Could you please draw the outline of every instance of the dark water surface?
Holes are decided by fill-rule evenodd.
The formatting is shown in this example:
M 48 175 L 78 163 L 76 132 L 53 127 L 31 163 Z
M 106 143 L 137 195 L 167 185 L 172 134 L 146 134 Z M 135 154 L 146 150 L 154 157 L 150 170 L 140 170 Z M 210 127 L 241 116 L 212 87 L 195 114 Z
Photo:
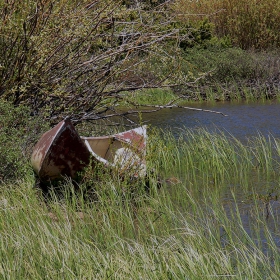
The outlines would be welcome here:
M 197 111 L 193 111 L 185 109 L 179 109 L 175 108 L 171 109 L 166 109 L 152 114 L 144 116 L 144 120 L 148 121 L 149 124 L 165 129 L 170 128 L 174 135 L 178 135 L 185 128 L 196 128 L 201 127 L 206 128 L 211 131 L 219 130 L 226 131 L 242 141 L 249 137 L 258 135 L 259 132 L 265 136 L 272 135 L 276 138 L 280 138 L 280 102 L 274 101 L 263 101 L 261 102 L 226 102 L 210 103 L 188 104 L 186 106 L 222 112 L 227 115 L 226 117 L 220 114 Z
M 280 102 L 276 101 L 264 101 L 260 102 L 228 102 L 210 103 L 190 104 L 184 105 L 186 106 L 221 112 L 229 116 L 212 113 L 182 109 L 165 109 L 150 115 L 144 116 L 144 120 L 150 124 L 164 130 L 169 129 L 176 136 L 180 135 L 185 128 L 206 128 L 209 132 L 223 131 L 232 135 L 236 138 L 242 141 L 260 134 L 266 137 L 270 136 L 280 139 Z M 246 197 L 244 195 L 243 187 L 237 188 L 236 193 L 236 201 L 233 200 L 231 193 L 231 186 L 225 186 L 225 191 L 221 198 L 224 208 L 227 212 L 231 212 L 237 202 L 243 225 L 248 234 L 252 237 L 250 222 L 252 225 L 252 211 L 254 202 Z M 261 199 L 257 200 L 261 210 L 266 218 L 266 222 L 271 231 L 272 238 L 276 244 L 280 247 L 280 236 L 273 232 L 278 232 L 274 219 L 280 220 L 280 203 L 279 199 L 274 197 L 265 201 Z M 265 181 L 265 178 L 261 179 L 256 177 L 256 179 L 252 178 L 250 182 L 254 185 L 255 191 L 260 194 L 265 194 L 272 193 L 272 197 L 275 190 L 279 189 L 279 178 L 271 178 L 273 181 Z M 267 251 L 266 238 L 261 232 L 260 234 L 262 241 L 262 248 L 264 252 Z

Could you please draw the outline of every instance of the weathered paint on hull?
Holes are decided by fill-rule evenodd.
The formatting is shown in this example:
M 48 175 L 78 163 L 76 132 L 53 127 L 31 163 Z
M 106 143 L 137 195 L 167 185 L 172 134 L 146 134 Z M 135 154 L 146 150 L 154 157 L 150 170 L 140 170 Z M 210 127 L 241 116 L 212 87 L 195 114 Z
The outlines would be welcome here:
M 34 170 L 40 178 L 42 180 L 51 180 L 67 176 L 74 178 L 77 172 L 82 170 L 85 166 L 89 164 L 90 158 L 90 153 L 78 134 L 70 120 L 64 120 L 43 135 L 34 148 L 31 158 L 31 163 Z
M 146 151 L 146 141 L 147 139 L 146 126 L 141 126 L 143 127 L 140 127 L 121 133 L 115 135 L 115 138 L 119 140 L 129 144 L 131 148 L 141 153 L 145 153 Z

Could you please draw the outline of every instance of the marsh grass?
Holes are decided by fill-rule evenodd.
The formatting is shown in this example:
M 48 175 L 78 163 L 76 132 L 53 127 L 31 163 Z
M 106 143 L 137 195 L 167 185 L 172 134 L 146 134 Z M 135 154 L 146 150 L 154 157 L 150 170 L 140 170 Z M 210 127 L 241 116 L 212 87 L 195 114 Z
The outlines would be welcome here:
M 229 38 L 231 42 L 243 48 L 250 49 L 248 48 L 264 49 L 268 48 L 279 47 L 280 39 L 278 29 L 279 31 L 279 23 L 277 19 L 279 14 L 280 8 L 279 1 L 275 0 L 266 1 L 224 0 L 217 0 L 211 1 L 203 0 L 187 2 L 183 0 L 176 0 L 174 4 L 174 11 L 177 17 L 183 22 L 187 22 L 197 26 L 204 19 L 208 19 L 211 24 L 214 25 L 214 34 L 220 37 L 226 36 L 227 41 Z
M 148 158 L 149 166 L 159 173 L 163 181 L 170 176 L 180 179 L 174 184 L 163 183 L 162 189 L 157 189 L 156 184 L 152 185 L 149 192 L 145 191 L 141 182 L 135 182 L 132 186 L 129 181 L 117 180 L 106 175 L 98 180 L 88 177 L 79 184 L 80 192 L 69 178 L 62 183 L 59 196 L 54 189 L 46 202 L 33 186 L 35 180 L 29 175 L 13 184 L 1 185 L 0 194 L 0 255 L 1 259 L 0 276 L 4 279 L 213 279 L 213 277 L 223 279 L 278 279 L 280 271 L 279 242 L 280 237 L 279 226 L 279 164 L 276 159 L 279 155 L 279 141 L 271 137 L 269 141 L 260 135 L 246 144 L 232 137 L 219 133 L 214 134 L 204 130 L 185 130 L 177 140 L 168 132 L 150 131 Z M 85 190 L 91 183 L 95 190 L 95 197 L 85 196 Z
M 257 100 L 278 98 L 279 94 L 278 77 L 279 61 L 277 51 L 247 51 L 237 48 L 225 48 L 209 46 L 205 49 L 199 48 L 188 49 L 183 56 L 185 60 L 193 65 L 192 72 L 196 75 L 201 75 L 207 73 L 196 85 L 186 90 L 186 86 L 182 91 L 183 94 L 188 94 L 190 99 L 199 100 L 215 100 L 219 101 L 228 100 Z M 187 69 L 182 70 L 187 71 Z
M 244 100 L 249 101 L 256 101 L 260 100 L 279 99 L 279 89 L 273 86 L 267 88 L 265 84 L 259 85 L 248 85 L 243 81 L 231 81 L 231 83 L 227 83 L 221 84 L 215 83 L 211 85 L 206 85 L 199 87 L 193 91 L 192 96 L 192 100 L 203 101 L 240 101 Z
M 173 100 L 177 99 L 179 97 L 170 89 L 166 89 L 162 88 L 164 89 L 145 89 L 132 92 L 124 92 L 123 95 L 123 100 L 118 104 L 119 106 L 128 107 L 132 105 L 132 104 L 143 105 L 164 105 L 168 103 Z

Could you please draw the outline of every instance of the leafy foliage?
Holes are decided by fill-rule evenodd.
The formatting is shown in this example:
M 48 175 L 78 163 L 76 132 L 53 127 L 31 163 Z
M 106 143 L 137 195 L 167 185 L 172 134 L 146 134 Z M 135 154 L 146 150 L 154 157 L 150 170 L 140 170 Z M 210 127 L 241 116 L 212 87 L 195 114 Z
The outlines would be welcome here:
M 211 39 L 212 39 L 213 27 L 208 21 L 209 20 L 205 19 L 196 23 L 195 25 L 189 24 L 185 24 L 181 22 L 177 23 L 180 25 L 180 29 L 181 33 L 179 46 L 184 50 L 197 46 L 202 47 L 208 44 Z

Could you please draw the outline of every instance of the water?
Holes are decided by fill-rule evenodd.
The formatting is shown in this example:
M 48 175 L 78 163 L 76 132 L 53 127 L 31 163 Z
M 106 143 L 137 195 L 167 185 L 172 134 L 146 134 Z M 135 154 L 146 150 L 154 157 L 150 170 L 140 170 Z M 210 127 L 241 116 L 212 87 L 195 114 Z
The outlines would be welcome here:
M 159 127 L 165 130 L 170 128 L 175 136 L 180 134 L 185 128 L 194 128 L 203 127 L 210 131 L 214 131 L 221 130 L 226 132 L 241 140 L 244 140 L 253 136 L 257 136 L 260 133 L 265 136 L 271 135 L 276 138 L 280 138 L 280 103 L 276 101 L 264 101 L 262 102 L 228 102 L 210 103 L 188 104 L 186 106 L 222 112 L 222 113 L 227 115 L 226 117 L 220 114 L 211 113 L 177 108 L 169 109 L 165 109 L 155 113 L 144 116 L 144 120 L 154 126 Z
M 144 116 L 144 120 L 150 124 L 165 130 L 170 129 L 176 138 L 186 128 L 194 129 L 199 128 L 205 128 L 211 132 L 223 131 L 242 141 L 246 141 L 249 138 L 256 136 L 260 134 L 267 138 L 270 136 L 280 139 L 280 103 L 276 101 L 263 101 L 261 102 L 227 102 L 211 103 L 187 104 L 186 106 L 222 112 L 226 117 L 220 114 L 182 109 L 165 109 L 150 115 Z M 254 203 L 247 199 L 244 200 L 244 194 L 242 187 L 236 191 L 236 202 L 233 201 L 230 191 L 230 186 L 225 186 L 225 191 L 220 200 L 229 214 L 237 202 L 243 225 L 248 234 L 252 237 L 250 224 L 254 215 L 251 213 Z M 272 236 L 275 243 L 280 247 L 280 240 L 279 236 L 274 234 L 275 230 L 275 218 L 280 220 L 280 201 L 276 198 L 265 202 L 259 199 L 260 208 L 266 218 L 266 222 L 271 231 Z M 272 189 L 279 189 L 279 179 L 273 178 L 273 182 L 265 182 L 256 177 L 254 184 L 255 189 L 257 193 L 264 193 L 268 192 Z M 268 250 L 266 237 L 261 232 L 262 248 L 265 253 Z

